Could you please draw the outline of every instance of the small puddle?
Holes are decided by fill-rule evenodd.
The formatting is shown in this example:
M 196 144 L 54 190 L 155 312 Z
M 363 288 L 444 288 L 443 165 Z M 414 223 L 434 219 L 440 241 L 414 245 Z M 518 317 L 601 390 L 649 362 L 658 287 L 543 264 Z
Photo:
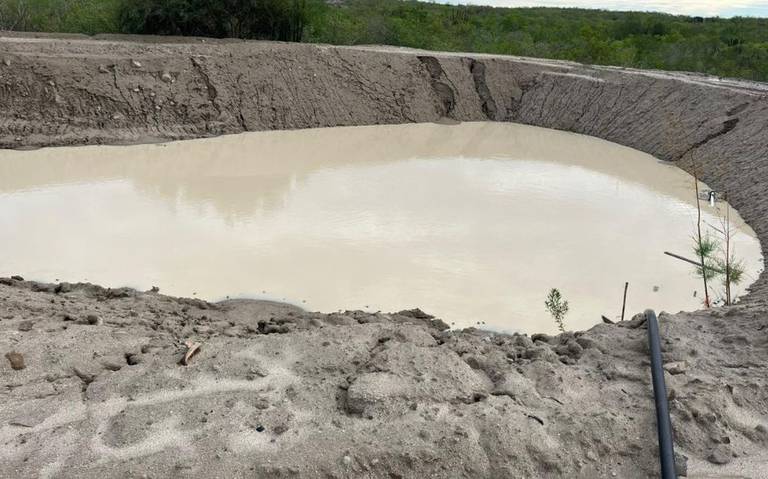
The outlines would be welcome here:
M 618 318 L 625 281 L 629 283 L 627 316 L 647 308 L 672 312 L 701 308 L 703 292 L 693 266 L 662 254 L 666 250 L 690 257 L 696 216 L 692 176 L 643 153 L 591 137 L 521 125 L 497 123 L 466 123 L 458 125 L 421 124 L 254 133 L 156 145 L 86 147 L 0 152 L 0 275 L 20 274 L 36 280 L 88 281 L 110 286 L 160 287 L 162 293 L 216 300 L 229 296 L 286 300 L 311 310 L 330 312 L 342 309 L 394 311 L 417 306 L 459 327 L 478 325 L 501 331 L 553 332 L 556 327 L 543 306 L 549 288 L 558 288 L 571 305 L 565 320 L 568 329 L 585 329 L 601 321 L 601 315 Z M 733 251 L 746 263 L 745 281 L 735 290 L 738 296 L 762 269 L 761 249 L 753 231 L 732 211 Z M 726 204 L 711 208 L 703 200 L 704 221 L 719 228 Z

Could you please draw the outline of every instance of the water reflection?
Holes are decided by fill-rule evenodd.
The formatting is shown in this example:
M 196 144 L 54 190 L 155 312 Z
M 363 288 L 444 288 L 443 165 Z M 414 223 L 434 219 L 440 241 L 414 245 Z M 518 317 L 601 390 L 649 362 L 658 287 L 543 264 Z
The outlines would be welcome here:
M 698 284 L 688 267 L 660 254 L 665 250 L 688 253 L 693 214 L 692 180 L 687 174 L 634 150 L 585 136 L 512 124 L 470 123 L 452 126 L 431 124 L 258 133 L 160 145 L 47 149 L 27 152 L 0 151 L 0 274 L 20 273 L 41 279 L 89 280 L 109 285 L 160 286 L 165 293 L 213 298 L 241 294 L 291 300 L 312 309 L 364 308 L 390 310 L 419 306 L 466 327 L 481 320 L 500 329 L 551 330 L 553 326 L 543 310 L 543 297 L 549 287 L 559 287 L 573 303 L 568 325 L 580 329 L 617 312 L 624 281 L 631 281 L 629 311 L 652 307 L 672 310 L 697 308 L 699 299 L 692 296 Z M 748 259 L 748 274 L 755 276 L 759 266 L 759 245 L 745 225 L 736 237 L 737 254 Z M 649 227 L 656 230 L 650 239 L 636 234 Z M 718 221 L 708 209 L 710 223 Z

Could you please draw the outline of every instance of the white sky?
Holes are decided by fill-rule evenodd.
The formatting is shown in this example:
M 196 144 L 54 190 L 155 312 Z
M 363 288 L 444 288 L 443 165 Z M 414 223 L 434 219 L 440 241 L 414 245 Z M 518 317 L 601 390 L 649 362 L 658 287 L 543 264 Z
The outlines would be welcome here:
M 740 16 L 757 16 L 768 17 L 768 0 L 440 0 L 440 3 L 485 5 L 509 7 L 526 7 L 537 6 L 595 8 L 612 10 L 657 11 L 675 14 L 698 16 L 719 16 L 723 17 Z

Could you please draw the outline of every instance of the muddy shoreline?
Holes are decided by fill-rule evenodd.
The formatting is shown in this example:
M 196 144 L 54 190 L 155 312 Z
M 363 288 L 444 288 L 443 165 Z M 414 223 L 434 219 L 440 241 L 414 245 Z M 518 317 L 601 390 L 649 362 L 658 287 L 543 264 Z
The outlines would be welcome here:
M 91 285 L 50 285 L 3 277 L 0 283 L 0 352 L 0 399 L 0 477 L 164 477 L 195 474 L 205 477 L 650 477 L 656 475 L 655 428 L 643 324 L 637 321 L 556 336 L 490 335 L 476 331 L 448 332 L 421 312 L 320 314 L 272 303 L 239 300 L 215 304 L 123 289 L 111 290 Z M 66 39 L 1 36 L 0 49 L 0 148 L 175 140 L 257 130 L 456 120 L 513 121 L 592 135 L 644 151 L 689 170 L 693 156 L 703 181 L 727 195 L 766 246 L 768 237 L 768 86 L 692 75 L 632 71 L 508 57 L 250 42 L 207 42 L 179 39 L 158 43 L 120 38 Z M 692 477 L 759 477 L 768 461 L 768 281 L 764 272 L 740 306 L 660 316 L 676 440 Z M 203 345 L 187 366 L 178 365 L 187 340 Z
M 106 35 L 90 38 L 2 33 L 0 37 L 0 149 L 87 144 L 119 144 L 178 140 L 250 131 L 442 121 L 509 121 L 591 135 L 636 149 L 689 170 L 694 159 L 703 182 L 724 193 L 762 239 L 768 237 L 768 163 L 765 153 L 768 149 L 768 85 L 689 74 L 589 66 L 566 62 L 501 56 L 427 52 L 385 47 L 336 47 L 323 45 Z M 751 290 L 768 295 L 768 282 L 764 274 Z

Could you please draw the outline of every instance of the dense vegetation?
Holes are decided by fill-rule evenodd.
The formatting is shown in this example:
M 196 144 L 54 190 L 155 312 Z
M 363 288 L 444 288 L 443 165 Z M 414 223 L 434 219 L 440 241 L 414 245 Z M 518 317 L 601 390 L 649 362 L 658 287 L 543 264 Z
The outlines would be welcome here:
M 469 6 L 452 6 L 401 0 L 347 0 L 330 3 L 320 0 L 0 0 L 0 28 L 22 30 L 92 33 L 105 32 L 144 33 L 250 38 L 347 44 L 385 44 L 437 50 L 487 52 L 572 60 L 587 63 L 702 72 L 718 75 L 768 81 L 768 19 L 746 18 L 723 19 L 674 16 L 664 14 L 545 8 L 512 9 Z

